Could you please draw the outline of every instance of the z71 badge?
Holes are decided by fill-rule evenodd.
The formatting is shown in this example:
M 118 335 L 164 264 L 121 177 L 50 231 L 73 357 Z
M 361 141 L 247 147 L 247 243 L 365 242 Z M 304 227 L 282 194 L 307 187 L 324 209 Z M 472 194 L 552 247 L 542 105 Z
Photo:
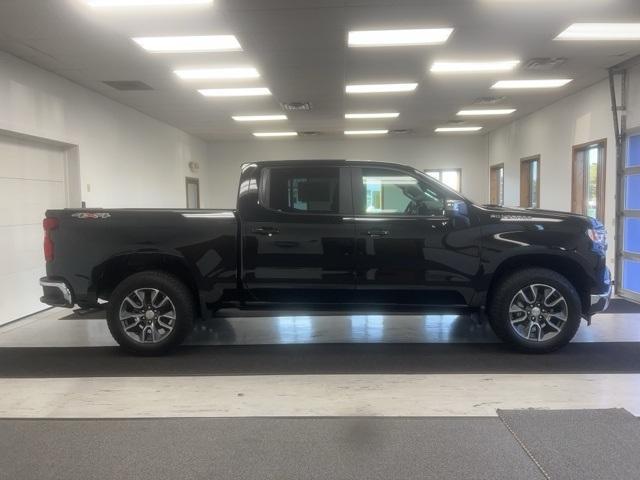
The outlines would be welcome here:
M 91 212 L 93 213 L 76 213 L 72 214 L 72 217 L 80 219 L 101 219 L 110 218 L 112 214 L 106 213 L 95 213 Z

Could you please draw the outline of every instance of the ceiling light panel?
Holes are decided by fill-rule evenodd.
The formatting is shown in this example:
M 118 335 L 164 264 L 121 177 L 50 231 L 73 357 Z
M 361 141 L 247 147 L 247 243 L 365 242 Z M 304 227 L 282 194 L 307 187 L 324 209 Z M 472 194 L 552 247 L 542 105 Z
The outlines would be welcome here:
M 496 116 L 509 115 L 515 112 L 517 109 L 466 109 L 458 112 L 457 116 Z
M 240 51 L 243 49 L 234 35 L 210 35 L 208 36 L 184 36 L 162 37 L 137 37 L 132 39 L 143 48 L 153 53 L 172 53 L 181 52 L 190 53 L 211 52 Z
M 296 132 L 254 132 L 253 135 L 257 137 L 293 137 L 298 135 L 298 133 Z
M 232 116 L 233 120 L 239 122 L 250 122 L 273 121 L 280 121 L 287 120 L 287 116 L 282 114 L 276 114 L 272 115 L 250 115 L 236 116 Z
M 550 89 L 563 87 L 572 81 L 572 79 L 536 79 L 534 80 L 511 80 L 499 81 L 492 86 L 493 89 Z
M 271 95 L 271 91 L 265 87 L 259 87 L 255 88 L 232 88 L 210 89 L 199 89 L 198 92 L 207 97 L 232 97 L 255 96 L 266 96 Z
M 417 87 L 418 83 L 404 83 L 400 84 L 375 84 L 353 85 L 346 85 L 346 92 L 352 94 L 375 93 L 397 93 L 414 91 Z
M 400 46 L 433 45 L 441 44 L 445 43 L 453 32 L 453 28 L 435 28 L 431 29 L 416 29 L 394 30 L 350 31 L 348 37 L 348 45 L 351 47 L 377 47 Z
M 344 131 L 345 136 L 346 135 L 383 135 L 388 133 L 388 129 L 380 129 L 378 130 L 350 130 Z
M 396 118 L 399 116 L 399 112 L 387 112 L 383 113 L 349 113 L 345 114 L 345 119 L 377 119 Z
M 240 67 L 236 68 L 214 68 L 192 69 L 180 69 L 173 72 L 182 79 L 189 80 L 205 80 L 228 79 L 246 79 L 259 78 L 260 76 L 259 72 L 254 67 Z
M 594 40 L 611 41 L 640 40 L 640 23 L 577 23 L 572 25 L 556 37 L 556 40 Z
M 512 71 L 520 64 L 520 60 L 506 60 L 504 61 L 482 62 L 434 62 L 430 70 L 434 73 L 475 73 Z
M 440 127 L 435 129 L 435 133 L 466 133 L 477 132 L 483 129 L 479 126 L 470 126 L 468 127 Z
M 213 5 L 213 0 L 86 0 L 87 4 L 93 7 L 144 7 L 167 6 L 179 6 L 202 5 Z

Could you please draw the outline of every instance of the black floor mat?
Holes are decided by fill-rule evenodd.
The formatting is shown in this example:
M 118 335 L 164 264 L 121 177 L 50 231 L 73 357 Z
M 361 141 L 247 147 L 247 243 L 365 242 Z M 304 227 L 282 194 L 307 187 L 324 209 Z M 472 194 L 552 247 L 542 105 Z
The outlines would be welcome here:
M 613 298 L 610 302 L 609 308 L 604 313 L 625 314 L 631 314 L 640 313 L 640 303 L 633 302 L 623 299 L 617 298 Z
M 628 480 L 640 478 L 640 421 L 624 409 L 610 409 L 608 410 L 558 410 L 554 411 L 534 410 L 498 410 L 499 416 L 523 448 L 540 467 L 541 471 L 550 479 L 577 480 Z
M 573 343 L 554 353 L 543 355 L 528 355 L 515 352 L 500 344 L 324 344 L 182 347 L 169 356 L 148 358 L 131 356 L 114 347 L 35 348 L 0 347 L 0 378 L 139 376 L 335 374 L 358 374 L 511 373 L 515 374 L 626 373 L 640 373 L 640 342 L 623 343 Z

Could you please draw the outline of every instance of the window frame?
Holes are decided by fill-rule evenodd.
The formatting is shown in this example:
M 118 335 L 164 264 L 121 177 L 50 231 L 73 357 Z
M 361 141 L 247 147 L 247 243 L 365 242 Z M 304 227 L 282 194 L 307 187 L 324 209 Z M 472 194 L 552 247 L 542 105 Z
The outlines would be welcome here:
M 540 209 L 541 207 L 540 203 L 541 191 L 541 155 L 540 154 L 520 159 L 520 207 L 525 208 L 533 208 Z M 537 179 L 536 177 L 537 187 L 535 201 L 536 205 L 534 207 L 532 200 L 531 188 L 533 184 L 533 179 L 531 173 L 533 162 L 537 162 Z M 527 196 L 526 206 L 523 201 L 524 197 L 523 187 L 524 181 L 524 168 L 528 169 L 527 179 L 528 177 Z
M 362 204 L 363 194 L 363 170 L 367 168 L 390 171 L 411 177 L 421 182 L 428 184 L 433 191 L 443 198 L 446 206 L 446 202 L 453 199 L 467 201 L 467 200 L 452 189 L 444 188 L 436 182 L 434 178 L 428 177 L 424 172 L 422 177 L 418 175 L 420 171 L 409 171 L 392 167 L 385 165 L 365 165 L 352 167 L 352 185 L 354 216 L 363 219 L 425 219 L 443 221 L 449 218 L 446 212 L 442 215 L 437 216 L 417 215 L 407 215 L 403 213 L 389 214 L 391 213 L 362 213 L 364 205 Z M 458 197 L 451 195 L 451 192 L 456 193 Z
M 459 193 L 463 192 L 462 191 L 462 168 L 458 167 L 453 168 L 434 168 L 424 169 L 423 172 L 428 176 L 430 172 L 439 172 L 439 178 L 435 179 L 444 184 L 442 180 L 442 176 L 443 172 L 450 172 L 455 171 L 458 175 L 459 186 L 459 190 L 453 189 Z
M 201 209 L 200 188 L 200 183 L 199 178 L 193 177 L 185 177 L 185 181 L 186 203 L 186 208 L 195 210 L 196 209 Z M 189 207 L 189 185 L 195 185 L 197 189 L 197 207 Z
M 574 189 L 576 182 L 578 154 L 587 151 L 593 147 L 597 147 L 600 151 L 601 157 L 599 157 L 597 175 L 597 202 L 596 217 L 599 221 L 604 222 L 606 209 L 606 173 L 607 151 L 607 138 L 601 139 L 572 146 L 572 172 L 571 183 L 572 187 L 571 192 L 571 209 L 573 213 L 577 213 L 582 215 L 586 215 L 586 203 L 585 193 L 588 180 L 588 176 L 584 175 L 585 170 L 583 165 L 583 176 L 582 209 L 579 213 L 574 211 L 575 197 L 576 193 Z M 583 160 L 586 164 L 586 155 Z
M 310 163 L 309 165 L 281 165 L 265 166 L 261 167 L 257 175 L 258 180 L 257 205 L 264 210 L 280 215 L 295 216 L 315 216 L 332 217 L 349 215 L 353 215 L 353 199 L 349 187 L 351 184 L 351 170 L 343 165 L 328 164 L 326 165 Z M 278 210 L 270 207 L 266 199 L 271 187 L 269 180 L 269 171 L 277 169 L 304 169 L 332 168 L 338 171 L 338 212 L 323 212 L 295 211 L 296 212 Z
M 493 195 L 491 188 L 492 184 L 492 177 L 497 171 L 502 170 L 502 176 L 496 184 L 498 188 L 497 196 L 498 200 L 494 205 L 504 206 L 504 183 L 505 178 L 504 173 L 505 170 L 504 163 L 492 165 L 490 167 L 490 196 L 489 200 L 492 205 L 493 203 L 492 199 Z M 502 201 L 499 200 L 502 199 Z

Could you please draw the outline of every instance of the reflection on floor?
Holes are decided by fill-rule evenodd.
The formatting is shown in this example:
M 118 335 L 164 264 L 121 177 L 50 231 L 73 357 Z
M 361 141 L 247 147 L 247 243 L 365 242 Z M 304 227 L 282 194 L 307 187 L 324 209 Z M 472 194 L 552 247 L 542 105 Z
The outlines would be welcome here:
M 225 316 L 212 321 L 199 323 L 187 343 L 193 345 L 249 345 L 325 343 L 492 343 L 499 342 L 486 322 L 482 323 L 472 316 L 450 315 L 358 315 L 338 316 L 291 315 L 267 317 L 243 317 L 240 311 L 237 316 Z M 102 315 L 78 318 L 65 309 L 51 309 L 15 323 L 0 328 L 0 347 L 79 347 L 115 346 Z M 605 314 L 596 315 L 590 327 L 584 322 L 573 342 L 640 342 L 640 314 Z

